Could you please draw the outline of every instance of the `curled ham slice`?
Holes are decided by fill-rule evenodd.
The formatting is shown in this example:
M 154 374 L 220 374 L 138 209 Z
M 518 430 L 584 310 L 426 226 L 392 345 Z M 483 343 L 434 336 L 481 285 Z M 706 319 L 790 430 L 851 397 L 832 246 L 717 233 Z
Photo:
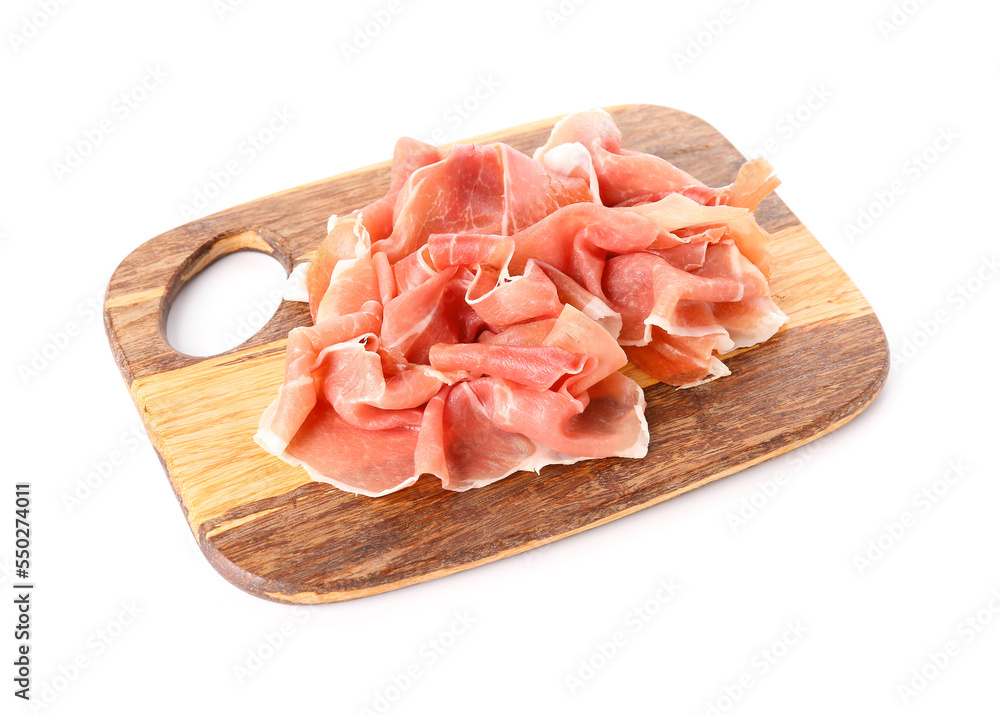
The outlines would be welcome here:
M 609 206 L 627 206 L 657 201 L 674 192 L 705 205 L 725 204 L 755 210 L 760 202 L 780 184 L 779 180 L 772 176 L 772 167 L 764 158 L 754 158 L 741 168 L 734 183 L 720 188 L 709 187 L 668 161 L 654 155 L 627 150 L 622 147 L 622 136 L 611 115 L 603 110 L 598 109 L 570 114 L 555 125 L 546 144 L 536 150 L 534 158 L 555 172 L 584 179 L 599 189 L 594 192 L 594 201 Z
M 677 191 L 690 186 L 704 186 L 701 182 L 669 162 L 653 155 L 630 151 L 622 148 L 622 136 L 611 115 L 602 110 L 590 110 L 569 115 L 555 125 L 547 142 L 535 152 L 534 158 L 547 166 L 560 167 L 559 163 L 547 161 L 548 156 L 559 146 L 565 144 L 578 144 L 586 150 L 600 189 L 600 198 L 605 205 L 614 206 L 634 198 L 662 191 Z
M 423 474 L 437 477 L 444 489 L 458 491 L 484 486 L 515 473 L 592 458 L 645 456 L 649 440 L 643 389 L 619 371 L 629 362 L 658 380 L 685 388 L 730 374 L 720 355 L 770 339 L 787 319 L 769 294 L 771 236 L 755 222 L 754 210 L 778 184 L 766 160 L 747 161 L 730 185 L 711 188 L 661 157 L 628 150 L 610 114 L 597 110 L 566 116 L 532 158 L 504 144 L 457 144 L 446 151 L 405 137 L 395 146 L 388 193 L 367 206 L 330 220 L 326 236 L 304 274 L 313 324 L 289 333 L 284 383 L 262 417 L 255 440 L 267 451 L 305 470 L 312 478 L 361 495 L 382 496 L 414 484 Z
M 537 162 L 503 144 L 487 145 L 454 145 L 445 159 L 414 170 L 401 187 L 395 200 L 391 235 L 374 242 L 373 250 L 385 253 L 391 263 L 396 263 L 420 248 L 431 234 L 457 232 L 510 234 L 537 221 L 561 206 L 590 199 L 589 188 L 579 179 L 556 175 Z

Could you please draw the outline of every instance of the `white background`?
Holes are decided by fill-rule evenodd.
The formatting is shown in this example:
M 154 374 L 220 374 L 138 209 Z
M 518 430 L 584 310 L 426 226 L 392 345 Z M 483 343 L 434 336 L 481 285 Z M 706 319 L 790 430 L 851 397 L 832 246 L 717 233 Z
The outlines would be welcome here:
M 52 2 L 8 0 L 0 14 L 3 110 L 0 114 L 0 289 L 3 301 L 3 446 L 0 650 L 3 713 L 28 709 L 12 696 L 13 482 L 33 482 L 33 686 L 37 705 L 50 712 L 362 712 L 389 696 L 391 713 L 623 712 L 876 713 L 997 712 L 1000 707 L 1000 529 L 996 447 L 997 263 L 998 5 L 986 2 L 869 2 L 809 3 L 788 1 L 475 3 L 407 0 L 358 54 L 343 50 L 388 3 L 243 2 L 223 13 L 221 3 Z M 534 552 L 433 582 L 351 602 L 304 609 L 257 600 L 225 582 L 199 554 L 152 448 L 129 432 L 140 424 L 107 345 L 98 310 L 111 271 L 135 246 L 189 219 L 183 210 L 231 159 L 241 170 L 197 216 L 386 158 L 402 134 L 453 140 L 583 108 L 631 102 L 675 106 L 707 119 L 748 155 L 774 140 L 769 155 L 784 183 L 778 193 L 862 288 L 884 325 L 896 359 L 881 397 L 856 420 L 815 444 L 638 514 Z M 232 313 L 181 334 L 219 342 L 272 286 L 256 277 L 257 287 Z M 278 110 L 295 117 L 252 159 L 240 146 Z M 112 128 L 69 173 L 55 166 L 104 121 Z M 498 85 L 462 120 L 453 111 L 483 82 Z M 462 614 L 475 621 L 456 637 L 445 635 Z M 601 648 L 620 631 L 615 652 L 602 661 Z M 119 95 L 146 95 L 125 112 Z M 223 268 L 217 279 L 239 285 L 241 277 Z M 431 662 L 433 639 L 449 646 Z M 861 211 L 876 217 L 857 234 Z

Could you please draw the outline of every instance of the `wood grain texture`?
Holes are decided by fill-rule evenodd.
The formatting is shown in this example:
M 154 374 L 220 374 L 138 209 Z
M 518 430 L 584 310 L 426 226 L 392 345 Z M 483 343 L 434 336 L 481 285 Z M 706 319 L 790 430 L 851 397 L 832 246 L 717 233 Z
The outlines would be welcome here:
M 388 161 L 266 197 L 179 227 L 145 243 L 124 260 L 110 280 L 105 307 L 105 325 L 113 353 L 194 534 L 207 558 L 224 577 L 251 594 L 278 601 L 309 603 L 351 599 L 429 580 L 530 549 L 630 514 L 780 454 L 836 429 L 863 410 L 879 392 L 889 368 L 885 336 L 868 303 L 844 272 L 775 195 L 758 210 L 758 221 L 775 235 L 772 286 L 775 299 L 791 319 L 770 342 L 726 357 L 732 376 L 686 391 L 658 384 L 632 369 L 645 388 L 651 436 L 649 455 L 645 460 L 603 459 L 518 474 L 484 488 L 462 493 L 443 492 L 437 479 L 426 476 L 414 486 L 382 498 L 357 497 L 310 480 L 307 475 L 262 451 L 252 440 L 260 415 L 281 384 L 287 331 L 310 321 L 305 305 L 285 302 L 262 330 L 235 350 L 209 358 L 186 356 L 168 346 L 164 326 L 170 304 L 184 283 L 214 260 L 237 249 L 270 253 L 288 269 L 305 257 L 324 237 L 327 217 L 360 207 L 388 190 Z M 729 184 L 744 159 L 711 125 L 682 111 L 647 105 L 610 108 L 624 135 L 624 146 L 661 155 L 711 185 Z M 502 140 L 526 152 L 543 143 L 555 118 L 474 139 L 480 143 Z

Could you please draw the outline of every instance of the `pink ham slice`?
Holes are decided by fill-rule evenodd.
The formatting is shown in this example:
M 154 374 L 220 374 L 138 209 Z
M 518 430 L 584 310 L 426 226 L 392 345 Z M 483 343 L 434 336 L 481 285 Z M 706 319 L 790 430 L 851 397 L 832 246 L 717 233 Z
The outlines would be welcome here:
M 412 173 L 418 169 L 440 161 L 445 155 L 439 148 L 405 137 L 397 141 L 392 163 L 390 188 L 386 195 L 363 208 L 335 221 L 328 231 L 327 237 L 319 246 L 316 257 L 310 264 L 307 280 L 311 312 L 314 322 L 318 322 L 317 317 L 319 302 L 326 293 L 334 267 L 339 260 L 355 258 L 355 246 L 364 233 L 369 243 L 388 237 L 392 230 L 393 212 L 397 196 Z
M 478 342 L 500 345 L 521 346 L 527 346 L 540 345 L 550 332 L 556 321 L 555 317 L 511 326 L 499 332 L 484 330 L 477 339 Z
M 478 265 L 477 274 L 466 295 L 466 300 L 493 330 L 544 317 L 557 317 L 566 303 L 572 305 L 600 324 L 616 337 L 621 327 L 621 318 L 599 298 L 557 268 L 533 258 L 526 261 L 519 274 L 510 279 L 509 272 L 514 255 L 515 240 L 511 237 L 473 234 L 434 234 L 428 238 L 427 249 L 428 262 L 440 270 L 456 265 Z M 566 212 L 573 214 L 579 210 L 567 206 Z
M 466 301 L 492 330 L 496 330 L 512 325 L 541 318 L 558 316 L 563 306 L 555 285 L 537 265 L 532 262 L 522 275 L 507 279 L 500 273 L 484 269 L 477 276 L 466 295 Z
M 286 352 L 285 380 L 275 399 L 263 414 L 255 440 L 266 449 L 276 455 L 282 454 L 316 404 L 317 386 L 313 372 L 320 352 L 328 346 L 376 334 L 380 328 L 382 313 L 382 306 L 374 301 L 365 304 L 360 312 L 338 317 L 315 326 L 295 328 L 289 334 Z
M 771 175 L 773 170 L 769 162 L 759 157 L 749 161 L 740 169 L 735 183 L 719 188 L 709 187 L 669 162 L 655 155 L 622 149 L 622 136 L 612 117 L 601 109 L 570 114 L 555 125 L 546 144 L 535 151 L 534 158 L 552 170 L 569 176 L 588 177 L 599 185 L 599 201 L 608 206 L 628 206 L 657 201 L 672 193 L 677 193 L 704 205 L 730 205 L 755 210 L 761 201 L 779 185 L 779 180 Z
M 634 365 L 648 374 L 665 376 L 664 382 L 679 387 L 696 385 L 707 378 L 712 371 L 713 353 L 717 343 L 717 336 L 709 335 L 701 337 L 683 336 L 672 336 L 658 327 L 654 327 L 651 342 L 643 347 L 625 347 L 628 358 Z
M 366 240 L 361 222 L 360 212 L 355 212 L 348 216 L 338 219 L 331 225 L 326 237 L 317 250 L 315 259 L 309 263 L 306 281 L 309 298 L 310 311 L 314 323 L 320 322 L 318 315 L 320 305 L 329 288 L 332 273 L 337 263 L 342 259 L 346 260 L 356 258 L 358 242 Z
M 649 436 L 643 413 L 645 402 L 640 387 L 616 371 L 627 362 L 623 351 L 605 330 L 572 306 L 566 306 L 559 317 L 511 327 L 496 336 L 516 335 L 517 339 L 492 341 L 486 344 L 437 346 L 431 351 L 431 363 L 443 370 L 474 370 L 484 376 L 443 389 L 426 407 L 417 454 L 418 470 L 438 475 L 446 489 L 462 490 L 491 483 L 516 471 L 541 468 L 547 464 L 569 464 L 584 458 L 612 456 L 642 457 L 647 452 Z
M 648 447 L 648 429 L 642 415 L 645 408 L 644 395 L 636 383 L 616 371 L 593 386 L 583 399 L 572 399 L 555 392 L 532 390 L 499 378 L 488 381 L 475 381 L 472 385 L 492 422 L 505 431 L 524 435 L 560 455 L 577 459 L 613 456 L 640 458 L 646 455 Z M 539 420 L 538 415 L 545 415 L 545 420 Z
M 591 197 L 589 188 L 581 179 L 560 176 L 547 170 L 543 165 L 503 143 L 496 145 L 504 170 L 504 210 L 501 234 L 511 235 L 532 225 L 562 206 L 583 202 L 589 202 Z
M 456 343 L 473 341 L 484 323 L 463 298 L 474 276 L 464 267 L 454 266 L 436 274 L 416 287 L 402 293 L 386 305 L 381 337 L 384 347 L 398 352 L 414 363 L 426 364 L 430 348 L 437 343 Z
M 438 271 L 451 266 L 485 264 L 500 269 L 505 268 L 509 263 L 514 247 L 514 242 L 509 236 L 467 233 L 440 233 L 429 236 L 427 247 L 427 255 L 431 263 Z
M 338 261 L 334 270 L 337 277 L 332 281 L 316 309 L 316 320 L 319 324 L 329 318 L 357 312 L 365 302 L 372 300 L 381 301 L 381 292 L 373 261 L 370 256 L 364 255 L 359 258 L 345 259 Z
M 559 379 L 569 375 L 578 375 L 587 365 L 587 356 L 559 348 L 543 346 L 512 346 L 479 343 L 456 345 L 438 344 L 430 350 L 430 363 L 433 368 L 444 372 L 464 371 L 481 376 L 486 374 L 505 379 L 535 390 L 549 390 Z
M 679 193 L 672 193 L 658 201 L 620 210 L 636 214 L 653 221 L 676 240 L 677 244 L 706 240 L 711 241 L 713 229 L 725 229 L 725 235 L 734 241 L 743 255 L 758 268 L 766 277 L 770 276 L 771 258 L 770 254 L 771 236 L 757 224 L 751 211 L 742 207 L 722 205 L 714 206 L 704 206 Z M 654 248 L 670 248 L 670 245 L 658 245 Z
M 433 265 L 426 245 L 390 266 L 393 273 L 394 282 L 398 293 L 402 293 L 422 283 L 430 278 L 437 272 Z M 388 259 L 384 253 L 377 253 L 385 258 L 387 263 Z
M 361 210 L 365 226 L 373 242 L 389 237 L 393 229 L 394 209 L 398 195 L 411 175 L 417 170 L 440 161 L 448 154 L 439 148 L 411 138 L 404 137 L 396 142 L 392 163 L 390 188 L 386 195 Z
M 722 203 L 734 206 L 746 208 L 752 212 L 757 209 L 761 201 L 776 189 L 780 184 L 780 180 L 773 175 L 773 166 L 765 159 L 758 157 L 747 162 L 740 168 L 736 180 L 727 190 L 727 195 L 723 196 Z
M 432 474 L 441 479 L 443 488 L 453 491 L 462 491 L 487 485 L 521 470 L 538 450 L 537 445 L 527 437 L 500 429 L 490 418 L 468 381 L 446 387 L 427 404 L 416 448 L 416 473 Z
M 559 302 L 565 305 L 571 305 L 599 325 L 613 338 L 617 340 L 622 328 L 622 319 L 620 315 L 609 307 L 602 298 L 589 291 L 569 276 L 552 266 L 530 258 L 526 265 L 526 273 L 531 272 L 537 267 L 549 278 L 556 290 Z
M 590 155 L 600 188 L 600 198 L 605 205 L 614 206 L 638 197 L 656 193 L 678 191 L 689 186 L 702 186 L 701 182 L 669 162 L 657 156 L 622 149 L 622 136 L 612 117 L 601 109 L 570 114 L 554 126 L 547 143 L 535 152 L 534 158 L 548 166 L 547 155 L 559 145 L 579 143 Z
M 332 345 L 322 352 L 313 374 L 322 376 L 321 394 L 337 413 L 354 426 L 365 429 L 377 430 L 406 425 L 419 425 L 421 417 L 420 407 L 436 394 L 444 381 L 432 373 L 411 369 L 387 378 L 383 373 L 381 356 L 370 344 L 377 341 L 373 339 L 365 342 L 349 342 Z
M 550 173 L 539 163 L 503 144 L 484 145 L 455 145 L 445 159 L 414 171 L 400 190 L 394 209 L 393 230 L 389 236 L 374 243 L 373 250 L 385 253 L 393 265 L 425 244 L 430 235 L 436 233 L 467 233 L 508 234 L 532 224 L 561 206 L 589 200 L 589 190 L 582 180 Z
M 370 496 L 383 496 L 415 483 L 415 453 L 420 430 L 419 426 L 400 426 L 375 431 L 359 428 L 348 423 L 327 403 L 321 402 L 310 413 L 281 457 L 294 466 L 302 466 L 314 480 L 328 483 L 345 491 Z
M 765 295 L 736 302 L 725 302 L 713 304 L 711 307 L 714 318 L 727 332 L 734 344 L 734 348 L 748 347 L 769 340 L 788 319 L 769 295 Z
M 425 244 L 429 234 L 461 231 L 491 233 L 500 233 L 503 220 L 503 192 L 504 178 L 499 155 L 493 147 L 476 145 L 456 145 L 444 160 L 415 171 L 400 191 L 394 210 L 393 230 L 389 236 L 375 243 L 372 249 L 385 253 L 393 264 L 411 254 Z
M 633 213 L 617 211 L 588 203 L 563 207 L 530 227 L 514 235 L 515 249 L 510 266 L 513 273 L 523 271 L 528 261 L 533 259 L 546 264 L 567 275 L 591 293 L 599 294 L 605 259 L 609 253 L 630 253 L 644 250 L 666 236 L 655 221 Z
M 692 328 L 684 325 L 676 318 L 680 301 L 734 302 L 768 295 L 768 284 L 763 275 L 742 255 L 730 240 L 706 246 L 705 264 L 690 272 L 678 269 L 662 258 L 650 253 L 634 253 L 609 259 L 604 277 L 604 290 L 610 306 L 622 315 L 624 325 L 618 341 L 627 345 L 644 345 L 649 342 L 651 326 L 656 325 L 674 335 L 690 335 Z

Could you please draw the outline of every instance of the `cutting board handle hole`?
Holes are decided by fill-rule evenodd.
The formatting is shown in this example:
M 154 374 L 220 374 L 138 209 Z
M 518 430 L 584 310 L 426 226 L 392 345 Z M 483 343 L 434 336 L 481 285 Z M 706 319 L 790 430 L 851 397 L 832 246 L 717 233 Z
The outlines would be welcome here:
M 282 303 L 282 289 L 287 276 L 287 260 L 260 231 L 248 230 L 218 237 L 207 244 L 183 266 L 176 276 L 170 291 L 164 327 L 167 341 L 173 349 L 190 356 L 205 357 L 220 354 L 237 348 L 258 333 L 271 319 Z

